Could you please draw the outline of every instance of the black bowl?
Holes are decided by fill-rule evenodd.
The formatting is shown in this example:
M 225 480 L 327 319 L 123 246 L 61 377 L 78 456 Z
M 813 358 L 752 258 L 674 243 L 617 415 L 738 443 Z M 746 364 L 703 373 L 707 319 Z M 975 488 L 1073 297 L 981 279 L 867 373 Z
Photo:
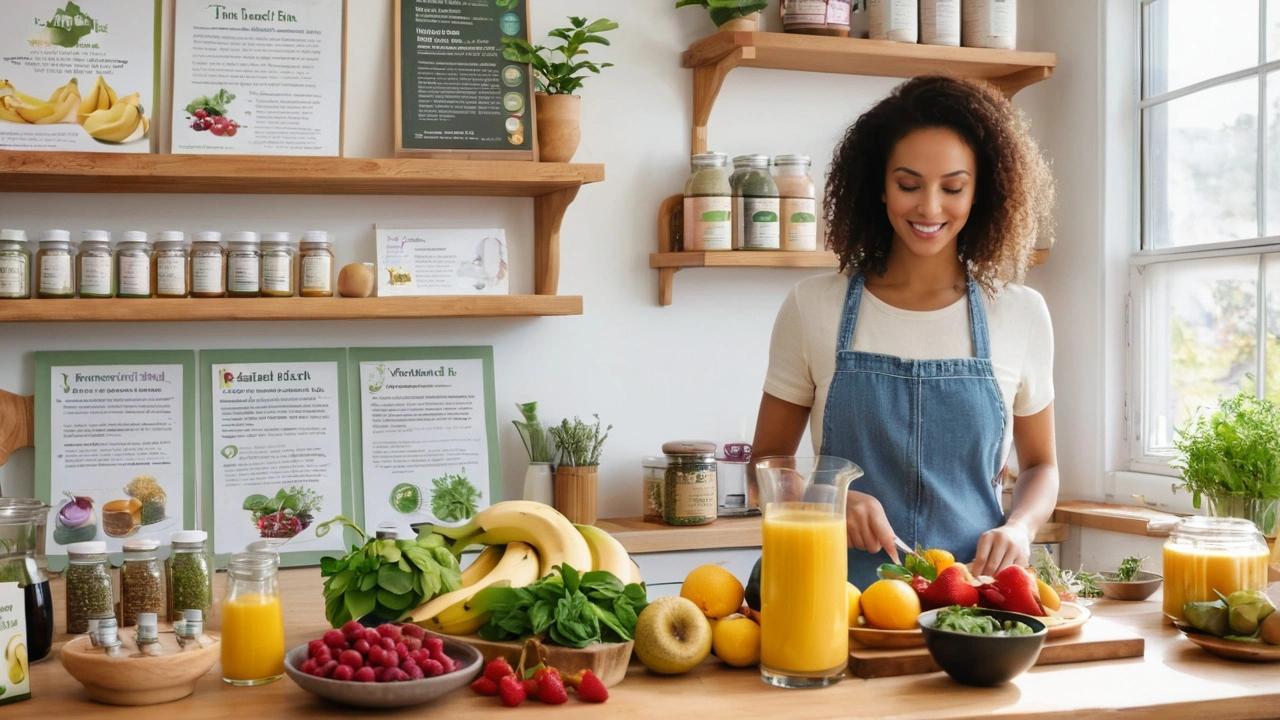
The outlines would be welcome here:
M 978 686 L 990 686 L 1008 682 L 1034 665 L 1047 635 L 1046 625 L 1037 618 L 1019 613 L 979 608 L 978 612 L 1000 621 L 1013 620 L 1027 624 L 1033 631 L 1032 635 L 987 636 L 933 629 L 938 610 L 931 610 L 921 614 L 917 621 L 922 630 L 926 647 L 935 662 L 953 679 L 964 684 Z

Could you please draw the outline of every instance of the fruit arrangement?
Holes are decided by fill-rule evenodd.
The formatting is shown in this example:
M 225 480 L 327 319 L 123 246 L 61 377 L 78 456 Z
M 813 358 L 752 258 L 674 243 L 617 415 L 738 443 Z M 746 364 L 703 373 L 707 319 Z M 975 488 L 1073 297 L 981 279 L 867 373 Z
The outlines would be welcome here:
M 322 638 L 308 642 L 308 659 L 302 663 L 301 672 L 319 677 L 342 681 L 367 682 L 398 682 L 439 676 L 458 670 L 458 663 L 444 653 L 442 639 L 426 637 L 425 630 L 416 626 L 387 623 L 369 629 L 354 620 L 343 625 L 341 629 L 327 631 Z
M 0 119 L 10 122 L 41 125 L 74 122 L 81 102 L 77 79 L 73 79 L 56 89 L 47 101 L 22 93 L 8 80 L 0 81 Z
M 1239 590 L 1225 596 L 1215 590 L 1218 600 L 1201 602 L 1186 602 L 1183 607 L 1184 619 L 1193 627 L 1209 634 L 1229 640 L 1250 643 L 1263 643 L 1271 645 L 1280 645 L 1280 613 L 1275 613 L 1276 608 L 1265 592 L 1261 590 Z
M 293 486 L 286 489 L 280 489 L 273 497 L 257 494 L 247 497 L 242 505 L 242 509 L 250 511 L 251 520 L 262 538 L 292 538 L 310 526 L 314 519 L 313 514 L 320 510 L 324 498 L 312 490 Z
M 46 101 L 21 92 L 8 80 L 0 81 L 0 120 L 37 125 L 78 122 L 90 136 L 97 140 L 110 143 L 119 143 L 140 139 L 148 133 L 149 124 L 138 92 L 122 98 L 107 84 L 103 76 L 99 76 L 92 89 L 82 99 L 77 80 L 73 79 L 53 92 L 50 98 Z
M 545 659 L 526 669 L 525 660 L 531 647 L 535 649 L 534 658 L 541 655 L 537 641 L 529 641 L 516 668 L 512 668 L 506 658 L 500 657 L 494 659 L 487 664 L 482 675 L 471 684 L 471 689 L 478 695 L 499 697 L 502 703 L 509 707 L 516 707 L 526 700 L 536 700 L 546 704 L 559 705 L 568 701 L 567 687 L 574 689 L 579 699 L 586 702 L 601 703 L 608 699 L 609 693 L 604 683 L 589 669 L 569 675 L 564 675 L 556 668 L 546 663 Z
M 216 136 L 235 137 L 241 125 L 227 116 L 227 106 L 237 97 L 225 89 L 221 89 L 212 96 L 204 96 L 193 99 L 185 108 L 191 122 L 190 126 L 193 131 L 202 132 L 207 131 Z
M 703 565 L 691 571 L 681 584 L 680 595 L 660 598 L 650 603 L 639 616 L 636 627 L 635 654 L 651 672 L 666 675 L 682 674 L 701 664 L 713 653 L 724 664 L 731 667 L 755 667 L 760 661 L 761 636 L 757 613 L 743 601 L 747 590 L 731 572 L 717 565 Z

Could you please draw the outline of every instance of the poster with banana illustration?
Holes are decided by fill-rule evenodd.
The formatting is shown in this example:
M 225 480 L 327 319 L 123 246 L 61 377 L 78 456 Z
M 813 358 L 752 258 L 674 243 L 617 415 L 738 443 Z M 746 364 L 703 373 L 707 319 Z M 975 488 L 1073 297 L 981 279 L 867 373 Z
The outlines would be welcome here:
M 161 2 L 157 0 L 5 0 L 5 21 L 0 23 L 0 149 L 146 153 L 152 152 L 152 112 L 158 98 Z

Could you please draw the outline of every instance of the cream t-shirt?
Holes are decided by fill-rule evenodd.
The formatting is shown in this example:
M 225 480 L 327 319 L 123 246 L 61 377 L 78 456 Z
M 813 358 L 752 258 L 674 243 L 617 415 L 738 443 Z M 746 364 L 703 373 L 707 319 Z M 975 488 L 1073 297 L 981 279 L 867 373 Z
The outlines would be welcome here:
M 849 282 L 847 275 L 836 273 L 806 279 L 793 288 L 778 313 L 772 335 L 769 366 L 763 391 L 785 401 L 811 408 L 810 431 L 815 454 L 820 451 L 825 404 L 834 372 L 839 326 Z M 1042 296 L 1030 287 L 1009 284 L 994 299 L 982 294 L 988 325 L 993 367 L 1007 419 L 1001 454 L 1007 459 L 1012 440 L 1012 416 L 1032 416 L 1047 407 L 1054 398 L 1052 375 L 1053 339 L 1050 316 Z M 935 311 L 909 311 L 890 306 L 863 289 L 851 350 L 915 359 L 948 359 L 974 356 L 967 295 L 949 306 Z

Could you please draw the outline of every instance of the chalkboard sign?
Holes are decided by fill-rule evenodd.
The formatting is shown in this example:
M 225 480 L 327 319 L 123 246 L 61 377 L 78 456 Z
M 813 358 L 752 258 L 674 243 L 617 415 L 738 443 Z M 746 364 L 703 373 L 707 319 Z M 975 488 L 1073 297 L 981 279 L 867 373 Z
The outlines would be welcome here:
M 502 37 L 528 38 L 528 0 L 395 0 L 395 66 L 396 156 L 536 160 L 533 84 L 528 65 L 509 62 L 502 57 Z

